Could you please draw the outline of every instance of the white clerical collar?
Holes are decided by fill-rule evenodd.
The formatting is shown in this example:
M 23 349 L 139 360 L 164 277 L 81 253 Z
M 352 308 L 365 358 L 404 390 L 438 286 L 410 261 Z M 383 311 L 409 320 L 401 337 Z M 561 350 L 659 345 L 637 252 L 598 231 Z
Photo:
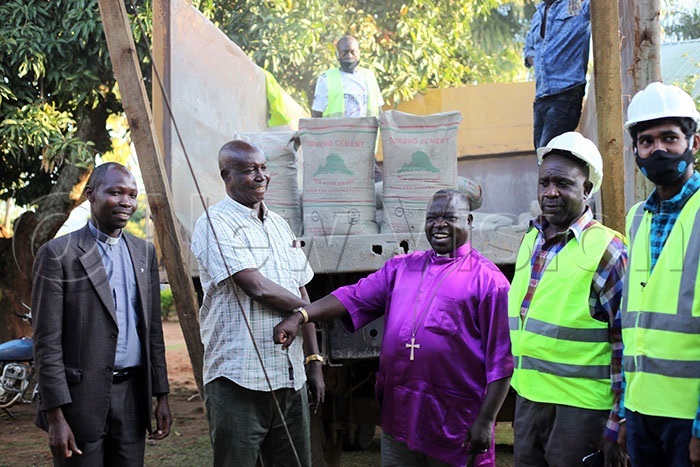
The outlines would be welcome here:
M 122 236 L 122 230 L 117 237 L 112 237 L 99 230 L 93 223 L 91 219 L 88 223 L 89 228 L 91 232 L 95 237 L 99 241 L 107 244 L 111 246 L 117 245 Z

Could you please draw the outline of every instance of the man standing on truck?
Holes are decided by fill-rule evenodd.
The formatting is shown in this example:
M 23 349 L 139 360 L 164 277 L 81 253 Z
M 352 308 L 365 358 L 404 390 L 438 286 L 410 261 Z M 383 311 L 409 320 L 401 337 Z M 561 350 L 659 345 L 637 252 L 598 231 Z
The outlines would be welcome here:
M 700 322 L 700 281 L 698 274 L 700 254 L 700 175 L 695 170 L 695 155 L 700 148 L 700 137 L 697 132 L 700 115 L 692 98 L 678 87 L 654 82 L 634 96 L 628 108 L 628 120 L 625 125 L 631 135 L 636 162 L 641 171 L 657 187 L 646 200 L 632 207 L 627 216 L 627 231 L 630 244 L 630 266 L 625 285 L 621 315 L 624 346 L 624 373 L 627 384 L 624 395 L 627 450 L 635 467 L 670 465 L 675 467 L 700 466 Z
M 497 413 L 507 394 L 512 368 L 507 319 L 507 280 L 493 264 L 471 247 L 469 235 L 472 218 L 466 195 L 454 190 L 441 190 L 432 195 L 426 215 L 425 233 L 432 249 L 392 258 L 378 271 L 352 285 L 341 288 L 295 313 L 274 328 L 274 340 L 285 348 L 292 344 L 300 326 L 309 321 L 328 321 L 341 316 L 346 327 L 353 331 L 384 315 L 384 332 L 375 392 L 381 407 L 381 452 L 383 466 L 465 465 L 471 455 L 479 466 L 495 466 L 493 427 Z
M 539 172 L 538 199 L 543 215 L 531 221 L 517 256 L 516 269 L 509 296 L 509 317 L 512 347 L 515 365 L 512 384 L 517 393 L 514 423 L 514 457 L 517 466 L 572 466 L 580 464 L 582 458 L 600 447 L 608 417 L 618 394 L 613 391 L 614 383 L 620 381 L 622 347 L 619 320 L 615 320 L 620 304 L 626 261 L 626 249 L 621 235 L 597 222 L 586 202 L 599 188 L 603 179 L 601 155 L 594 143 L 574 131 L 557 136 L 545 147 L 538 149 Z M 625 457 L 621 447 L 609 442 L 605 449 L 606 465 L 624 467 Z
M 525 67 L 534 67 L 536 87 L 535 100 L 533 106 L 534 134 L 534 145 L 536 149 L 546 145 L 552 138 L 566 132 L 576 130 L 580 117 L 585 89 L 591 36 L 589 0 L 544 0 L 536 8 L 524 47 Z
M 279 216 L 267 209 L 263 201 L 270 179 L 265 155 L 260 149 L 240 140 L 225 143 L 219 153 L 220 174 L 225 184 L 227 196 L 201 216 L 194 229 L 191 248 L 198 261 L 204 298 L 200 311 L 200 328 L 204 351 L 204 397 L 213 449 L 215 466 L 255 467 L 258 456 L 264 465 L 310 465 L 310 422 L 304 366 L 305 354 L 313 407 L 320 405 L 325 394 L 314 325 L 304 326 L 303 351 L 301 342 L 284 350 L 275 346 L 269 338 L 269 329 L 291 310 L 308 304 L 308 297 L 304 286 L 312 279 L 313 273 L 288 224 Z
M 318 77 L 315 89 L 311 113 L 312 117 L 361 117 L 378 116 L 384 102 L 375 75 L 371 70 L 358 66 L 360 57 L 359 43 L 356 38 L 350 35 L 345 35 L 336 42 L 336 57 L 339 63 L 339 67 L 329 69 Z

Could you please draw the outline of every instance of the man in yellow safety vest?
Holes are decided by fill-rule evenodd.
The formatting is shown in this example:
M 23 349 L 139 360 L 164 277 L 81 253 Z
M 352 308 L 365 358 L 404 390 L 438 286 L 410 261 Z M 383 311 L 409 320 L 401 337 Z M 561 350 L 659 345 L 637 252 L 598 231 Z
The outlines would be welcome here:
M 539 149 L 538 198 L 543 215 L 532 220 L 518 252 L 515 274 L 509 294 L 509 312 L 514 370 L 511 384 L 517 393 L 514 423 L 514 445 L 515 463 L 520 467 L 572 466 L 581 464 L 582 458 L 600 447 L 607 420 L 614 403 L 613 381 L 621 379 L 621 338 L 619 321 L 615 320 L 620 304 L 626 260 L 626 249 L 621 235 L 597 222 L 586 202 L 602 183 L 602 159 L 594 143 L 576 132 L 566 132 Z M 613 443 L 607 443 L 604 453 L 607 466 L 624 467 L 626 459 L 621 448 Z
M 339 67 L 332 68 L 319 76 L 316 84 L 312 109 L 312 117 L 359 117 L 378 116 L 381 107 L 384 103 L 375 75 L 371 70 L 358 66 L 360 57 L 359 43 L 355 37 L 346 34 L 336 42 L 336 57 L 339 62 Z
M 677 467 L 700 466 L 700 292 L 700 278 L 698 274 L 700 254 L 700 175 L 695 170 L 695 155 L 700 147 L 700 137 L 697 132 L 700 115 L 692 98 L 678 87 L 654 82 L 634 96 L 628 108 L 628 120 L 625 125 L 631 135 L 636 162 L 641 171 L 657 187 L 647 199 L 631 208 L 627 216 L 627 233 L 630 244 L 629 268 L 624 290 L 621 314 L 624 349 L 623 365 L 626 382 L 624 401 L 626 446 L 634 467 L 667 465 Z

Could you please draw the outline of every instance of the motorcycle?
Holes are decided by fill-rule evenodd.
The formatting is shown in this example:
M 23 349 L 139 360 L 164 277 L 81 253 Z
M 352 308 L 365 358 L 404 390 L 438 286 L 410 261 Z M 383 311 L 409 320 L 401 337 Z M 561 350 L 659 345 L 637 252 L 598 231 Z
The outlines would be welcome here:
M 36 396 L 38 389 L 36 382 L 32 391 L 28 392 L 34 373 L 33 350 L 33 339 L 28 337 L 23 337 L 0 344 L 0 409 L 4 409 L 10 415 L 9 408 L 18 403 L 31 403 Z M 24 314 L 15 314 L 26 322 L 32 323 L 31 308 L 25 304 L 22 305 L 30 311 Z

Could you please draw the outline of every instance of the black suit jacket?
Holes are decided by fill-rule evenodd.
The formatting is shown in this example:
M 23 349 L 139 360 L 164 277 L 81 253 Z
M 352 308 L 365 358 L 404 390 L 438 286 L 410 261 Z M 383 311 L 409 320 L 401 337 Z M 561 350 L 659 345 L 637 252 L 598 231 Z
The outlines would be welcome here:
M 75 232 L 52 240 L 39 248 L 33 270 L 32 309 L 33 313 L 35 356 L 39 387 L 39 401 L 36 425 L 46 430 L 48 426 L 44 414 L 46 410 L 60 406 L 77 440 L 84 442 L 95 441 L 101 437 L 107 418 L 116 350 L 118 327 L 111 289 L 95 238 L 87 226 Z M 134 268 L 140 304 L 138 330 L 142 351 L 144 391 L 142 400 L 137 403 L 142 407 L 144 428 L 151 430 L 151 396 L 169 392 L 160 309 L 160 292 L 157 261 L 154 245 L 124 232 L 123 238 L 128 248 Z

